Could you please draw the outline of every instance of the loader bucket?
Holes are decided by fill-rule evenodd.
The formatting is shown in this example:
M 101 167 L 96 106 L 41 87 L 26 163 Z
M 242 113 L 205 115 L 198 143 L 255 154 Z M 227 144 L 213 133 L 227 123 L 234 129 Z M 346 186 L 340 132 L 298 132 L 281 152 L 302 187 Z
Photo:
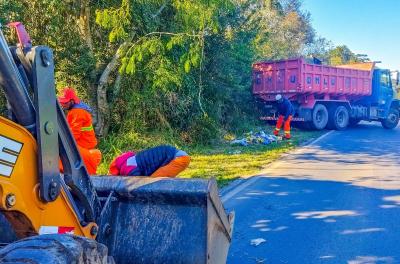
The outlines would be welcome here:
M 98 176 L 91 179 L 104 206 L 99 222 L 100 228 L 97 240 L 108 246 L 110 255 L 114 257 L 116 263 L 225 263 L 232 235 L 233 213 L 228 216 L 225 211 L 218 195 L 218 190 L 215 180 L 154 178 L 144 177 L 122 177 Z

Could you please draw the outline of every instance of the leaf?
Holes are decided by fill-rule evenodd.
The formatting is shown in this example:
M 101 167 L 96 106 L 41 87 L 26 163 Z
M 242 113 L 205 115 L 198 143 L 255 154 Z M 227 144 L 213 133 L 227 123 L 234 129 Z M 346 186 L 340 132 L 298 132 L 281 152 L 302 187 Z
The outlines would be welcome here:
M 141 62 L 143 59 L 143 53 L 141 52 L 139 52 L 137 56 L 138 61 Z
M 115 37 L 115 32 L 113 31 L 111 31 L 109 35 L 109 42 L 113 43 L 112 42 L 114 41 Z
M 174 43 L 171 41 L 169 41 L 166 46 L 167 50 L 171 50 L 173 47 Z
M 119 73 L 122 74 L 126 71 L 126 68 L 128 64 L 128 58 L 124 57 L 123 59 L 122 57 L 121 63 L 121 67 L 119 69 Z
M 197 66 L 199 65 L 200 57 L 199 53 L 195 52 L 197 53 L 194 53 L 191 57 L 191 63 L 193 66 Z
M 191 66 L 190 60 L 186 60 L 184 66 L 185 72 L 188 73 L 190 72 Z
M 132 74 L 134 73 L 136 69 L 135 60 L 135 56 L 132 56 L 129 60 L 129 62 L 127 66 L 126 67 L 126 73 L 128 74 Z

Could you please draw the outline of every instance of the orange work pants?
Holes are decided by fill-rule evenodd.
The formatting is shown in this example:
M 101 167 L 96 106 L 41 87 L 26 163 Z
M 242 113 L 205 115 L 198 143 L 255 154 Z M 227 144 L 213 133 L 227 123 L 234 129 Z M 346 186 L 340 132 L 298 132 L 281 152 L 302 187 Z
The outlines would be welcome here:
M 86 149 L 79 146 L 78 147 L 79 150 L 86 167 L 89 174 L 90 175 L 96 175 L 97 173 L 97 169 L 101 162 L 102 156 L 100 150 L 96 149 Z
M 292 118 L 291 114 L 285 122 L 284 120 L 284 116 L 282 115 L 280 115 L 277 121 L 276 127 L 274 131 L 274 135 L 278 135 L 280 130 L 281 130 L 282 125 L 284 125 L 284 130 L 285 138 L 289 139 L 291 138 L 290 131 L 291 130 L 290 125 Z
M 99 149 L 86 149 L 79 146 L 77 146 L 84 163 L 89 175 L 96 175 L 98 166 L 99 166 L 102 158 L 102 155 Z M 60 159 L 59 164 L 60 172 L 63 173 L 63 166 L 61 161 Z
M 188 167 L 190 162 L 190 157 L 188 156 L 179 156 L 181 157 L 177 157 L 165 166 L 161 167 L 154 172 L 151 176 L 152 177 L 176 177 L 177 175 Z

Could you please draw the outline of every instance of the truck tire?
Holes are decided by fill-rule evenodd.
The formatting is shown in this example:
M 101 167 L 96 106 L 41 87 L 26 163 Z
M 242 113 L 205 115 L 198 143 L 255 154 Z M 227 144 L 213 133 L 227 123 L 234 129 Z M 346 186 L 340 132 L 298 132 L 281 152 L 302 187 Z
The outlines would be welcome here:
M 320 104 L 316 104 L 314 107 L 312 114 L 312 119 L 311 123 L 313 128 L 317 130 L 323 130 L 326 126 L 328 122 L 328 111 L 325 105 Z
M 398 126 L 399 120 L 399 110 L 398 110 L 394 108 L 390 108 L 389 113 L 387 118 L 382 120 L 381 121 L 382 126 L 387 129 L 393 129 Z
M 35 264 L 49 263 L 60 264 L 67 264 L 71 263 L 78 264 L 111 264 L 116 262 L 110 257 L 108 257 L 108 250 L 106 246 L 93 240 L 81 237 L 68 235 L 50 234 L 52 235 L 45 235 L 35 236 L 20 240 L 8 245 L 0 250 L 0 263 L 10 263 L 20 264 L 24 263 Z
M 335 106 L 331 107 L 329 111 L 329 115 L 328 128 L 330 129 L 339 130 L 343 130 L 347 128 L 348 127 L 350 118 L 349 113 L 346 107 L 342 105 L 338 105 L 340 106 Z

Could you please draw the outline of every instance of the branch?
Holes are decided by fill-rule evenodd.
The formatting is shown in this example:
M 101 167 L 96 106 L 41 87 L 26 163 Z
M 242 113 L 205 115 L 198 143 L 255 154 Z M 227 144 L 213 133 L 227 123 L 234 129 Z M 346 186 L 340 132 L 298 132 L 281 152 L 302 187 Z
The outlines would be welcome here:
M 151 35 L 167 35 L 178 36 L 182 36 L 197 37 L 197 38 L 201 37 L 201 34 L 192 34 L 184 32 L 182 33 L 163 32 L 151 32 L 141 37 L 145 37 Z
M 113 103 L 118 96 L 120 92 L 121 88 L 122 75 L 120 74 L 118 74 L 116 79 L 115 82 L 113 92 Z
M 121 50 L 123 50 L 127 45 L 128 47 L 129 42 L 126 41 L 120 45 L 115 54 L 104 70 L 100 78 L 98 83 L 99 87 L 102 86 L 104 86 L 108 81 L 110 74 L 115 70 L 118 65 L 119 60 L 121 56 Z
M 138 40 L 131 44 L 131 46 L 126 53 L 127 54 L 129 54 L 134 46 L 135 46 L 145 39 L 147 37 L 155 35 L 159 35 L 160 37 L 164 35 L 169 36 L 185 36 L 195 38 L 200 38 L 203 36 L 200 34 L 180 33 L 164 32 L 150 32 L 140 37 Z
M 202 69 L 203 65 L 204 51 L 204 35 L 201 39 L 201 58 L 200 62 L 199 77 L 199 85 L 198 100 L 199 106 L 204 116 L 207 116 L 207 114 L 204 109 L 202 103 L 201 99 L 202 97 L 203 86 L 202 81 Z
M 152 17 L 153 19 L 160 15 L 161 13 L 165 8 L 167 4 L 167 3 L 166 1 L 154 15 L 152 15 Z
M 125 42 L 120 45 L 115 54 L 104 70 L 99 79 L 97 89 L 97 107 L 98 111 L 97 116 L 96 130 L 100 136 L 104 134 L 105 130 L 104 121 L 105 123 L 105 117 L 109 111 L 109 106 L 107 100 L 107 96 L 106 85 L 110 78 L 112 72 L 117 68 L 119 64 L 119 60 L 121 56 L 121 52 L 120 51 L 124 49 L 128 44 L 128 42 Z

